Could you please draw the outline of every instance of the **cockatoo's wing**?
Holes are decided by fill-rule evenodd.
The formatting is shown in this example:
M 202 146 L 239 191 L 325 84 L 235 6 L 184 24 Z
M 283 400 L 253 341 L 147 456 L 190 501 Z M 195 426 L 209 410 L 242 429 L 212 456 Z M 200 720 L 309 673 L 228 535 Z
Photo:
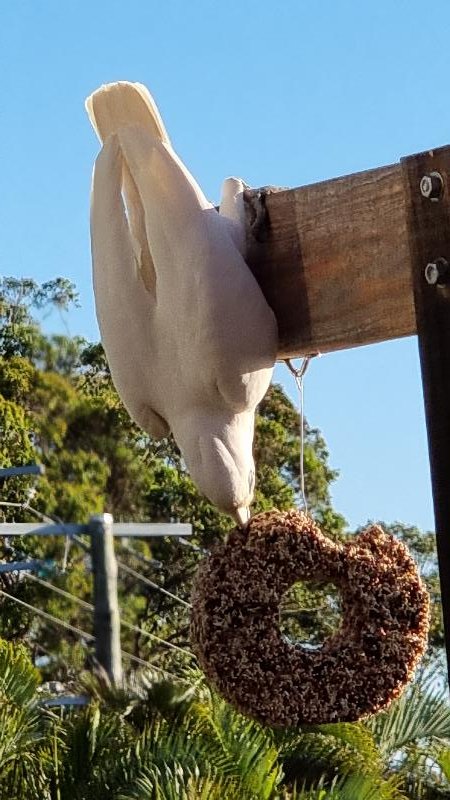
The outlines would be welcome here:
M 119 142 L 116 136 L 109 136 L 96 162 L 93 180 L 91 214 L 91 235 L 96 308 L 102 337 L 114 384 L 130 414 L 140 426 L 157 438 L 167 435 L 169 428 L 166 422 L 150 405 L 151 391 L 148 370 L 150 340 L 149 323 L 154 303 L 151 293 L 146 290 L 140 264 L 135 257 L 122 196 L 122 177 L 123 161 Z
M 120 129 L 118 136 L 123 156 L 145 212 L 146 234 L 155 267 L 157 304 L 164 314 L 176 310 L 181 318 L 188 319 L 202 341 L 200 351 L 192 356 L 192 341 L 178 342 L 179 353 L 185 348 L 191 353 L 184 356 L 184 370 L 195 360 L 192 375 L 204 375 L 206 384 L 214 385 L 229 409 L 239 414 L 257 404 L 267 390 L 276 356 L 277 335 L 275 318 L 238 248 L 245 249 L 245 235 L 243 223 L 243 200 L 237 181 L 228 181 L 225 207 L 231 216 L 219 215 L 186 168 L 170 147 L 150 136 L 147 130 L 139 126 Z M 202 386 L 200 382 L 197 388 L 201 394 Z
M 122 153 L 145 210 L 146 233 L 155 266 L 157 304 L 160 309 L 176 310 L 200 330 L 202 366 L 198 362 L 195 374 L 211 370 L 210 381 L 215 383 L 224 400 L 236 412 L 242 412 L 259 402 L 267 388 L 276 355 L 277 335 L 275 318 L 237 246 L 235 236 L 238 228 L 240 246 L 244 249 L 243 212 L 239 210 L 240 187 L 230 180 L 228 198 L 230 213 L 235 202 L 234 219 L 219 215 L 173 150 L 163 143 L 154 140 L 143 127 L 126 127 L 118 132 Z
M 176 271 L 186 260 L 178 257 L 173 252 L 179 249 L 186 254 L 186 241 L 183 235 L 185 231 L 196 231 L 189 226 L 201 217 L 199 212 L 210 210 L 217 214 L 211 203 L 206 199 L 200 187 L 170 146 L 152 137 L 147 128 L 140 126 L 128 126 L 119 130 L 117 134 L 120 144 L 124 160 L 138 192 L 145 211 L 147 237 L 154 260 L 156 272 L 161 272 L 160 264 L 171 260 Z M 161 260 L 157 258 L 156 250 L 162 248 Z M 197 268 L 202 269 L 202 263 Z

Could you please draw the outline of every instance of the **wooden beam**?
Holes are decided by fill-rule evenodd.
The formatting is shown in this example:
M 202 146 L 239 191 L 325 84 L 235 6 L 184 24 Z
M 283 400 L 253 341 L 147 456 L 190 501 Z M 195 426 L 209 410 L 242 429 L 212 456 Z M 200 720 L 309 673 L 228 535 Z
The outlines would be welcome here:
M 279 358 L 331 351 L 407 336 L 416 332 L 404 188 L 401 165 L 393 165 L 290 190 L 252 190 L 246 193 L 248 262 L 277 318 L 279 330 Z
M 425 406 L 434 506 L 443 616 L 448 668 L 450 669 L 450 286 L 449 282 L 450 243 L 450 146 L 403 159 L 403 164 L 414 294 Z M 420 188 L 421 180 L 437 173 L 442 177 L 442 190 L 439 198 L 432 200 L 422 195 Z

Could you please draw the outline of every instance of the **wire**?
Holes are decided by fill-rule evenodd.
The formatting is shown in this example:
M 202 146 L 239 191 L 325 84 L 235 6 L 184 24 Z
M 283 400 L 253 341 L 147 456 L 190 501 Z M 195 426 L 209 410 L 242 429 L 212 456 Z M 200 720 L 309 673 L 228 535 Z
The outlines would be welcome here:
M 178 544 L 188 547 L 188 548 L 201 553 L 201 554 L 208 555 L 210 551 L 207 549 L 180 537 L 176 537 L 175 541 L 176 540 Z
M 51 583 L 31 574 L 27 574 L 27 578 L 45 587 L 50 589 L 56 593 L 66 598 L 75 602 L 79 605 L 90 611 L 94 611 L 94 606 L 90 603 L 58 587 Z
M 149 558 L 138 552 L 128 545 L 122 543 L 118 546 L 120 547 L 120 551 L 130 555 L 138 561 L 145 564 L 150 567 L 157 569 L 162 569 L 162 564 L 161 562 L 151 558 Z
M 318 352 L 304 357 L 298 369 L 293 366 L 290 359 L 285 359 L 285 363 L 293 375 L 299 394 L 300 433 L 300 490 L 301 498 L 305 512 L 308 513 L 307 501 L 305 487 L 304 456 L 304 377 L 312 358 L 317 355 L 321 355 Z
M 71 631 L 83 638 L 87 639 L 91 642 L 95 642 L 97 637 L 52 615 L 0 589 L 0 595 L 5 597 L 22 606 L 52 623 Z M 150 670 L 154 669 L 169 676 L 175 680 L 187 682 L 177 676 L 161 667 L 149 663 L 126 651 L 121 650 L 121 655 L 126 658 L 145 667 Z
M 142 575 L 126 565 L 122 561 L 117 561 L 118 566 L 122 571 L 127 573 L 131 575 L 143 583 L 158 591 L 176 601 L 186 607 L 191 609 L 191 604 L 175 595 Z
M 30 610 L 46 619 L 79 635 L 92 641 L 96 641 L 94 635 L 84 631 L 38 608 L 0 589 L 0 595 L 5 597 Z
M 31 580 L 76 603 L 89 611 L 94 612 L 95 608 L 92 604 L 58 587 L 51 583 L 31 574 L 27 574 L 26 577 Z M 192 658 L 194 657 L 191 652 L 176 645 L 140 627 L 121 619 L 120 622 L 121 626 L 125 627 L 144 636 L 152 639 L 169 648 L 177 651 Z
M 142 582 L 147 585 L 188 608 L 191 608 L 191 604 L 178 597 L 139 573 L 135 571 L 122 562 L 117 560 L 118 567 Z M 188 651 L 173 644 L 137 626 L 133 626 L 125 621 L 121 619 L 121 625 L 161 643 L 170 648 L 181 652 L 194 658 L 193 654 Z M 35 509 L 26 503 L 13 503 L 0 501 L 0 505 L 19 507 L 28 510 L 41 519 L 45 521 L 57 522 L 63 525 L 65 524 L 56 516 L 53 518 Z M 80 603 L 90 610 L 93 610 L 93 606 L 77 597 L 68 593 L 64 593 L 68 598 Z M 82 547 L 85 551 L 90 552 L 89 546 L 84 543 L 82 539 L 76 535 L 72 537 L 74 541 Z M 52 584 L 45 582 L 47 586 L 60 593 L 65 592 Z M 29 574 L 28 577 L 37 581 L 43 580 Z

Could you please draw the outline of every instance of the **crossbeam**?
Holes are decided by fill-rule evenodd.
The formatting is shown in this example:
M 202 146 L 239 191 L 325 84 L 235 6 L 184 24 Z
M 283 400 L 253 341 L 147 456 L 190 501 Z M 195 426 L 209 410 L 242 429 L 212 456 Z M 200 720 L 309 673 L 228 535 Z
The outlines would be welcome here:
M 40 464 L 32 464 L 18 467 L 0 468 L 0 480 L 4 480 L 13 477 L 17 477 L 27 475 L 37 475 L 42 476 L 45 472 L 45 467 Z
M 59 523 L 51 524 L 30 522 L 32 523 L 0 523 L 0 536 L 24 536 L 28 535 L 39 536 L 69 536 L 90 534 L 90 524 Z M 121 538 L 174 537 L 192 535 L 192 525 L 185 523 L 113 523 L 112 530 L 113 536 Z
M 0 574 L 23 571 L 37 571 L 54 566 L 55 561 L 49 560 L 36 559 L 34 560 L 30 560 L 10 562 L 0 563 Z
M 247 228 L 247 261 L 277 318 L 279 333 L 279 359 L 319 352 L 323 353 L 413 335 L 416 331 L 415 313 L 411 275 L 408 223 L 402 167 L 398 164 L 362 172 L 307 186 L 285 190 L 266 188 L 246 192 Z

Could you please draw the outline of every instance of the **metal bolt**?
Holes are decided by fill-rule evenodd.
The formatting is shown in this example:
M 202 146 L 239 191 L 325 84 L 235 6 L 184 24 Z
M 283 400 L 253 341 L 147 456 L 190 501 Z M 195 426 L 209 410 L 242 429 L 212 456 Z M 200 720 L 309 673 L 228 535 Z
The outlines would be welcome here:
M 435 201 L 439 200 L 443 191 L 443 181 L 442 176 L 437 172 L 435 171 L 423 176 L 420 182 L 420 190 L 423 197 Z
M 448 262 L 444 258 L 440 257 L 429 263 L 428 263 L 425 269 L 425 279 L 429 285 L 444 286 L 450 282 L 450 271 Z

